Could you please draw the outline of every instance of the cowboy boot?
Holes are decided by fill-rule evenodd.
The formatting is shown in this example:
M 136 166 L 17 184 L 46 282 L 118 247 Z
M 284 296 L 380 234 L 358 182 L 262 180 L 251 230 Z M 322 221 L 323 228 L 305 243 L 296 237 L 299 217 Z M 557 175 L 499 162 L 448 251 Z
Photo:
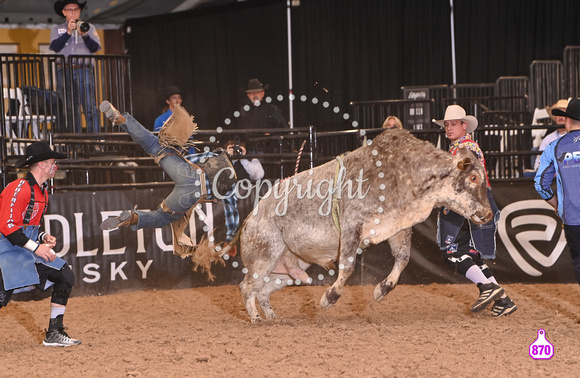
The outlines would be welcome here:
M 109 102 L 105 100 L 100 104 L 99 109 L 103 112 L 108 119 L 112 121 L 113 124 L 120 124 L 125 123 L 125 119 L 123 115 Z
M 101 230 L 109 230 L 114 228 L 132 225 L 136 225 L 138 220 L 138 214 L 133 210 L 124 210 L 119 216 L 115 217 L 111 217 L 102 222 L 100 226 Z

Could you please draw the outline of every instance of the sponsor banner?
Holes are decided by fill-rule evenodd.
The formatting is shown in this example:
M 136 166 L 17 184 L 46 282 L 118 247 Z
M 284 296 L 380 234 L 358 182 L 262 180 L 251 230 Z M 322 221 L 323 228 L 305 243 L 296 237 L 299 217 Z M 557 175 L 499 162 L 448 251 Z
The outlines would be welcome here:
M 75 295 L 97 295 L 139 289 L 164 289 L 239 283 L 243 277 L 243 264 L 239 255 L 225 261 L 225 266 L 214 266 L 215 281 L 209 282 L 205 274 L 194 271 L 191 259 L 172 255 L 171 227 L 133 231 L 126 227 L 102 232 L 99 226 L 102 221 L 127 209 L 156 209 L 170 190 L 166 188 L 99 192 L 58 193 L 51 196 L 49 210 L 45 216 L 45 229 L 59 239 L 55 251 L 71 265 L 76 275 Z M 487 261 L 500 283 L 523 282 L 575 283 L 561 222 L 549 205 L 539 198 L 531 182 L 494 184 L 493 194 L 501 213 L 497 236 L 497 259 Z M 427 220 L 413 228 L 411 260 L 401 276 L 400 283 L 417 284 L 436 282 L 466 282 L 465 278 L 457 275 L 443 260 L 436 244 L 436 210 Z M 369 248 L 357 257 L 357 268 L 347 283 L 354 284 L 378 283 L 390 273 L 393 262 L 388 243 L 385 242 Z M 203 203 L 193 212 L 188 233 L 198 242 L 208 232 L 218 242 L 225 241 L 225 232 L 223 206 L 218 202 Z M 336 279 L 336 273 L 314 266 L 307 271 L 316 284 L 328 284 Z M 240 201 L 240 220 L 250 213 L 254 205 L 254 195 Z

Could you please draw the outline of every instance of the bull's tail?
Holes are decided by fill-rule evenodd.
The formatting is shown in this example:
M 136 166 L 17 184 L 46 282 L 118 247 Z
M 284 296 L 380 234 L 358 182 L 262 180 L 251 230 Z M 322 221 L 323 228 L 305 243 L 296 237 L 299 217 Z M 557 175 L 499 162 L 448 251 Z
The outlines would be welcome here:
M 214 282 L 215 276 L 211 271 L 212 263 L 219 263 L 225 266 L 225 262 L 222 257 L 224 255 L 217 251 L 214 244 L 210 242 L 205 234 L 202 239 L 195 249 L 191 255 L 191 259 L 193 263 L 193 269 L 196 271 L 200 271 L 207 274 L 209 280 Z
M 219 263 L 225 266 L 224 256 L 230 252 L 232 248 L 236 246 L 245 223 L 245 220 L 242 225 L 231 241 L 224 246 L 219 246 L 220 248 L 212 243 L 210 244 L 206 234 L 195 248 L 195 249 L 190 255 L 194 265 L 194 270 L 207 273 L 209 281 L 214 281 L 215 276 L 211 271 L 212 264 Z

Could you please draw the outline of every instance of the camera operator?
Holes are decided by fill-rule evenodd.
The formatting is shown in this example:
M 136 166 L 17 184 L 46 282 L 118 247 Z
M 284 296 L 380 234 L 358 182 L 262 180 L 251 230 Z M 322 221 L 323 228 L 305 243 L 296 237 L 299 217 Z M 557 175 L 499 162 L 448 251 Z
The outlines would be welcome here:
M 72 77 L 75 95 L 72 100 L 74 111 L 67 105 L 68 118 L 69 122 L 74 119 L 75 130 L 71 125 L 67 125 L 67 132 L 81 132 L 81 105 L 85 118 L 88 132 L 94 133 L 100 131 L 99 115 L 97 111 L 97 105 L 95 89 L 95 78 L 92 63 L 89 58 L 78 58 L 71 62 L 68 57 L 72 55 L 92 55 L 101 49 L 100 39 L 94 26 L 87 22 L 79 20 L 80 14 L 87 2 L 80 3 L 76 0 L 60 0 L 55 2 L 54 7 L 56 14 L 66 18 L 65 23 L 57 25 L 51 30 L 49 49 L 65 56 L 65 62 L 57 61 L 57 83 L 59 92 L 64 99 L 65 84 Z
M 246 148 L 244 143 L 237 140 L 230 140 L 225 145 L 225 150 L 230 157 L 236 173 L 238 180 L 247 179 L 254 181 L 264 178 L 264 170 L 259 160 L 255 158 L 251 159 L 251 160 L 240 158 L 247 153 Z

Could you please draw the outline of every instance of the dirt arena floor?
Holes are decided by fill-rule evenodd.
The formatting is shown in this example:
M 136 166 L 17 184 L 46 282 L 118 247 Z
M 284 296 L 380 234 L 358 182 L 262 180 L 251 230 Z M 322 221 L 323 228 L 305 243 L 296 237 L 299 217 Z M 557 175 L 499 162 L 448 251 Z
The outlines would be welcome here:
M 344 295 L 335 306 L 321 311 L 318 302 L 326 287 L 289 287 L 272 294 L 272 304 L 280 319 L 255 325 L 249 323 L 237 286 L 228 286 L 162 291 L 140 291 L 93 297 L 75 297 L 70 300 L 65 320 L 70 335 L 84 341 L 80 347 L 50 348 L 41 346 L 49 312 L 49 300 L 31 301 L 12 301 L 8 307 L 0 310 L 1 335 L 0 339 L 1 377 L 41 377 L 57 375 L 65 377 L 307 377 L 344 376 L 371 377 L 452 377 L 461 376 L 484 377 L 577 377 L 580 371 L 580 286 L 576 284 L 513 284 L 504 286 L 520 309 L 509 317 L 491 318 L 489 310 L 475 315 L 468 311 L 477 294 L 475 286 L 464 284 L 433 284 L 429 285 L 400 285 L 379 304 L 372 299 L 373 286 L 346 286 Z M 548 360 L 534 360 L 529 355 L 529 345 L 535 341 L 539 329 L 545 329 L 547 340 L 554 345 L 554 356 Z

